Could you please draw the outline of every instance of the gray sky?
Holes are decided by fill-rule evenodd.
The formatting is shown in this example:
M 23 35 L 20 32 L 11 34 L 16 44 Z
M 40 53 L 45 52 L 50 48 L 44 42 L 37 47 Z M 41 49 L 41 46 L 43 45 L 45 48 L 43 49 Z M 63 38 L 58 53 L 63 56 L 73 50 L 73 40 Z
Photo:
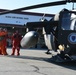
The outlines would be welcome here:
M 59 0 L 0 0 L 0 9 L 10 9 L 11 10 L 24 7 L 32 5 L 40 4 L 43 3 L 57 1 L 61 1 Z M 42 8 L 30 10 L 29 11 L 33 12 L 46 13 L 51 13 L 51 14 L 59 12 L 61 9 L 65 8 L 72 9 L 72 3 L 67 3 L 67 5 L 54 6 L 50 7 Z M 76 8 L 76 3 L 75 6 Z

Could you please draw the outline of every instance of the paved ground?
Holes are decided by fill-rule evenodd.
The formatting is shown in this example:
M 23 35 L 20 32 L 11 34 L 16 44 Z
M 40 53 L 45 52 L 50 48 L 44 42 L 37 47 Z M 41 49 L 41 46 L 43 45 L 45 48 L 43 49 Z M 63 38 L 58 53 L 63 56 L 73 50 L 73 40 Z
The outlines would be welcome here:
M 11 49 L 8 49 L 8 53 L 10 54 L 6 56 L 0 55 L 0 75 L 76 75 L 76 62 L 72 62 L 71 64 L 71 62 L 65 63 L 55 63 L 50 61 L 51 55 L 46 55 L 45 52 L 47 51 L 43 50 L 35 50 L 31 49 L 33 50 L 29 49 L 31 50 L 27 49 L 21 49 L 21 55 L 19 56 L 15 56 L 17 55 L 13 56 L 10 55 L 11 53 Z

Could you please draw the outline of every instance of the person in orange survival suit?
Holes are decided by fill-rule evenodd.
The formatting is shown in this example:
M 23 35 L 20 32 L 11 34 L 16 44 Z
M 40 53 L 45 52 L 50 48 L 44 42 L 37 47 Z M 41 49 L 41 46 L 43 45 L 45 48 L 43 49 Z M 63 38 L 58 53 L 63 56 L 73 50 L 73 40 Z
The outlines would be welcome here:
M 12 54 L 10 55 L 14 55 L 15 53 L 16 48 L 17 50 L 17 56 L 21 55 L 20 54 L 19 51 L 20 53 L 20 42 L 22 38 L 18 31 L 18 29 L 12 36 Z
M 4 29 L 0 28 L 0 54 L 4 55 L 8 55 L 6 51 L 7 43 L 7 39 L 8 31 L 7 33 L 6 29 Z

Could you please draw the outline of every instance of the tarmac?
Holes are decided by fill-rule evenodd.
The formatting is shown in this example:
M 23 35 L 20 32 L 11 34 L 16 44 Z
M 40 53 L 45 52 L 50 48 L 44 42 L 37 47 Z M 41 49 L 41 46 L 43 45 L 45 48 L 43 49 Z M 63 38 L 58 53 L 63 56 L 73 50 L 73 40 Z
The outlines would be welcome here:
M 12 49 L 10 48 L 8 48 L 7 51 L 9 55 L 3 56 L 5 55 L 0 55 L 0 75 L 76 75 L 76 62 L 72 62 L 60 63 L 53 62 L 50 60 L 52 56 L 53 55 L 49 54 L 48 55 L 44 53 L 48 50 L 40 49 L 21 49 L 20 52 L 20 56 L 16 56 L 16 54 L 13 56 L 11 56 L 11 53 Z

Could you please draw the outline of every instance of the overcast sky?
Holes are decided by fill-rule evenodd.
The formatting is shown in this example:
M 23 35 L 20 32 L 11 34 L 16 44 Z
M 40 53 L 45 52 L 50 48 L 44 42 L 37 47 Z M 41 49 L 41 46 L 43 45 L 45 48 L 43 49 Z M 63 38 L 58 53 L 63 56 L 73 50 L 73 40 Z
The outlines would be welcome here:
M 24 7 L 32 5 L 41 4 L 42 3 L 51 2 L 55 1 L 53 2 L 57 1 L 61 1 L 59 0 L 0 0 L 0 9 L 10 9 L 11 10 Z M 30 10 L 29 11 L 33 12 L 46 13 L 51 13 L 51 14 L 59 12 L 61 9 L 65 8 L 72 9 L 72 3 L 67 3 L 67 5 L 62 5 L 49 7 L 36 9 Z M 76 3 L 75 6 L 76 8 Z

